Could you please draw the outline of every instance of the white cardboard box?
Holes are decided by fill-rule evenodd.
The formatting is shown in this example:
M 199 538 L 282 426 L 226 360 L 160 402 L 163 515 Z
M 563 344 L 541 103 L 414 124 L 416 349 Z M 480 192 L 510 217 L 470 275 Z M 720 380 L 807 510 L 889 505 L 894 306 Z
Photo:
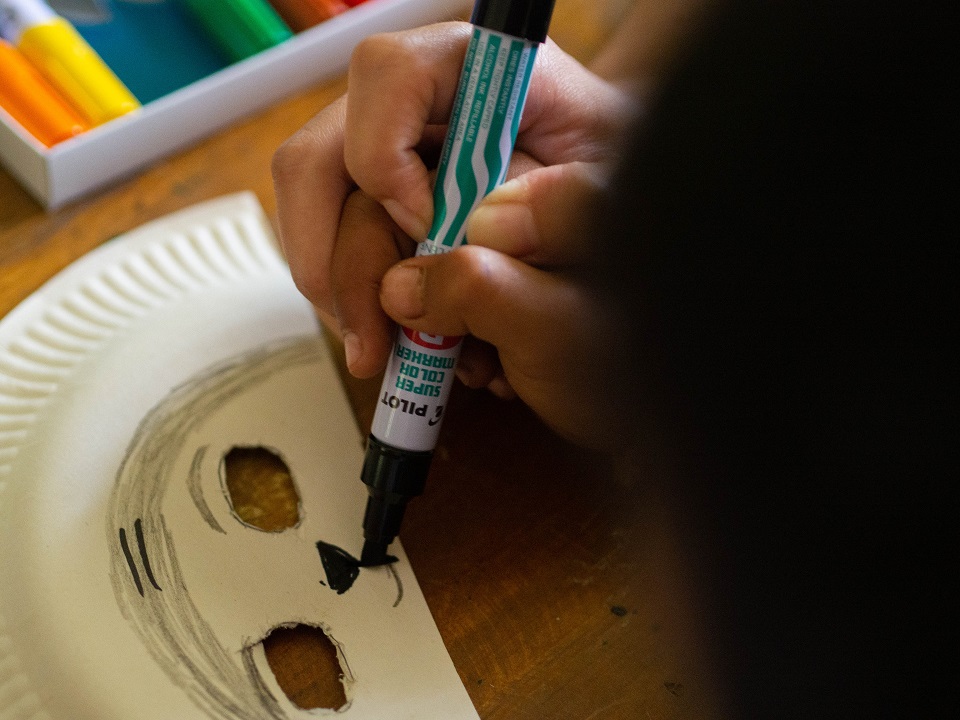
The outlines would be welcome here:
M 471 0 L 371 0 L 297 35 L 283 43 L 145 105 L 142 109 L 47 149 L 33 139 L 8 115 L 0 109 L 0 161 L 42 205 L 51 210 L 139 171 L 159 159 L 189 145 L 240 118 L 265 107 L 294 92 L 344 72 L 354 46 L 369 34 L 407 28 L 456 17 L 468 10 Z

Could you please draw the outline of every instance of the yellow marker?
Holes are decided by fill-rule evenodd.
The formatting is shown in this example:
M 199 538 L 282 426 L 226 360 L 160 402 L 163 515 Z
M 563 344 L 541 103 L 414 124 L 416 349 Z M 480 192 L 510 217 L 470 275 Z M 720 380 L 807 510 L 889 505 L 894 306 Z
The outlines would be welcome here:
M 69 22 L 55 14 L 47 5 L 39 0 L 0 0 L 0 32 L 21 51 L 44 76 L 91 124 L 98 125 L 125 114 L 141 106 L 137 100 Z

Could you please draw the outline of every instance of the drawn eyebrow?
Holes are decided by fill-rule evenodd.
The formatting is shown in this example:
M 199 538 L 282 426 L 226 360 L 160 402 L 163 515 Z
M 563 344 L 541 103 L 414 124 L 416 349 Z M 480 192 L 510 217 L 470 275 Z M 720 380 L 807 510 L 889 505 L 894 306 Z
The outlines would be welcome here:
M 202 486 L 200 469 L 207 450 L 209 446 L 204 446 L 197 449 L 193 458 L 187 480 L 188 490 L 193 502 L 204 521 L 214 530 L 222 534 L 227 533 L 218 522 L 205 499 Z
M 158 585 L 152 570 L 147 552 L 142 523 L 142 519 L 138 518 L 134 523 L 134 530 L 138 546 L 140 557 L 144 572 L 153 587 L 162 593 L 162 588 Z M 144 597 L 144 588 L 130 546 L 125 528 L 121 527 L 119 531 L 119 541 L 133 579 L 140 595 Z

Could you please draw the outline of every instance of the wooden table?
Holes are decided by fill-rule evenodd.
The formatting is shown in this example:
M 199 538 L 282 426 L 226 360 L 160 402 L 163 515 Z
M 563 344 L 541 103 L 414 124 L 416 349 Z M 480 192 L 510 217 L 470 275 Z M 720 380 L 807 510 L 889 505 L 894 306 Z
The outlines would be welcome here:
M 617 478 L 603 459 L 571 447 L 553 435 L 518 402 L 502 403 L 485 393 L 456 388 L 425 496 L 411 504 L 401 537 L 450 654 L 482 719 L 601 718 L 685 718 L 695 715 L 703 695 L 672 638 L 682 612 L 671 588 L 671 538 L 641 498 L 636 482 Z M 157 165 L 132 180 L 48 215 L 6 173 L 0 170 L 0 316 L 6 314 L 56 272 L 104 241 L 154 218 L 217 195 L 252 189 L 270 216 L 276 213 L 269 166 L 273 151 L 317 111 L 346 90 L 342 78 L 289 99 Z M 552 36 L 581 61 L 590 59 L 607 35 L 615 15 L 591 0 L 558 0 Z M 343 374 L 361 429 L 369 428 L 378 382 L 357 382 Z M 294 647 L 277 651 L 295 675 L 300 656 Z

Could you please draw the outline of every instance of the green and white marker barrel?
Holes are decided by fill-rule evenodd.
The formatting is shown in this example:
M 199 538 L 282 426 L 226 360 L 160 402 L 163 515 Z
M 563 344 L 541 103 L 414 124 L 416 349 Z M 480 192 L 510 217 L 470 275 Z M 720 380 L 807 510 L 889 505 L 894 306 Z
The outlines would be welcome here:
M 445 253 L 465 243 L 465 220 L 484 197 L 505 179 L 539 43 L 481 27 L 475 27 L 468 48 L 434 190 L 435 217 L 427 239 L 419 245 L 417 255 Z M 400 327 L 384 377 L 371 434 L 391 446 L 410 451 L 430 451 L 435 447 L 444 411 L 454 378 L 454 369 L 463 338 L 432 336 Z

